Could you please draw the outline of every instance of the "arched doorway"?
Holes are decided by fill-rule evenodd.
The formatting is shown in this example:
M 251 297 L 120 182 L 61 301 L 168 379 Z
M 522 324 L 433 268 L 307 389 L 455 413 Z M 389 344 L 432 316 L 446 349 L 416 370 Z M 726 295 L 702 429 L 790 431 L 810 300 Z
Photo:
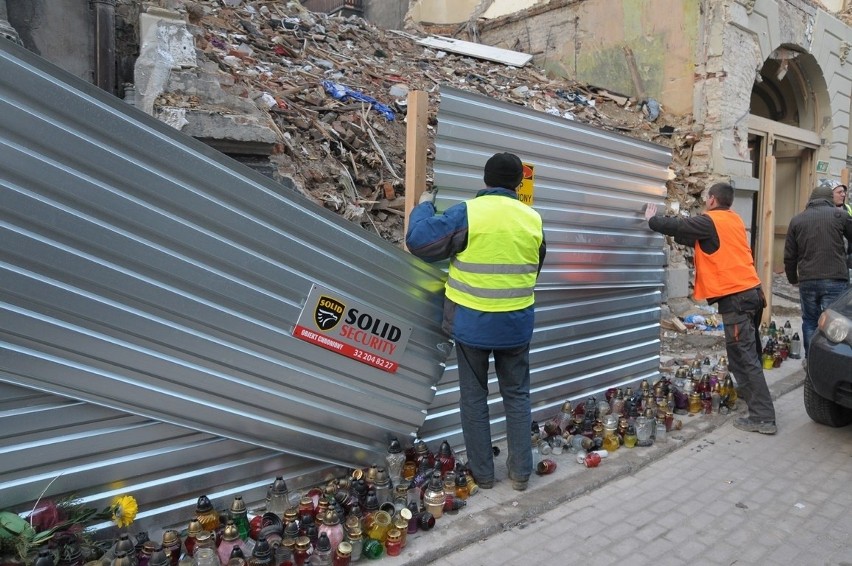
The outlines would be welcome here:
M 790 218 L 804 208 L 818 175 L 821 148 L 828 147 L 824 138 L 831 133 L 831 118 L 826 84 L 819 66 L 813 56 L 794 46 L 782 46 L 775 50 L 763 63 L 752 90 L 749 121 L 749 150 L 751 155 L 754 177 L 760 179 L 760 191 L 755 195 L 752 242 L 760 275 L 765 284 L 770 283 L 773 272 L 783 272 L 783 249 Z

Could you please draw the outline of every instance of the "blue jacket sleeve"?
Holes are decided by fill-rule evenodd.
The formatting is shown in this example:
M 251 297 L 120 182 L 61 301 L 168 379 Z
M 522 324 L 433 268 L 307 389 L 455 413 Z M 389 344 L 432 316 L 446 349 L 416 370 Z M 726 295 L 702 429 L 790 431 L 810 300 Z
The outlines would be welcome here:
M 412 211 L 409 218 L 409 226 L 406 236 L 406 245 L 412 254 L 430 263 L 447 259 L 465 249 L 467 245 L 468 223 L 466 205 L 462 202 L 451 207 L 442 214 L 438 215 L 433 204 L 428 202 L 417 205 Z

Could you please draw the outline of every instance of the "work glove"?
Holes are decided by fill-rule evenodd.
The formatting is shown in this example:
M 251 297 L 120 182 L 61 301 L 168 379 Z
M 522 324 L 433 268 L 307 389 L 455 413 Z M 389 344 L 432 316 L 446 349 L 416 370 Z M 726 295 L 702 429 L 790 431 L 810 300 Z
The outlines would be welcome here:
M 434 202 L 435 192 L 431 191 L 424 191 L 420 196 L 418 204 L 422 204 L 427 202 L 432 203 Z

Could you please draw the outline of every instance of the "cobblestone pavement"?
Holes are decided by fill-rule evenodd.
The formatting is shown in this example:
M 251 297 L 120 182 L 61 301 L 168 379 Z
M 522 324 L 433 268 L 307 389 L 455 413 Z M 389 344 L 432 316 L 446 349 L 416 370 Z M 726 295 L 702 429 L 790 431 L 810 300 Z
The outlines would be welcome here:
M 732 415 L 681 416 L 683 429 L 669 433 L 667 441 L 646 448 L 618 449 L 593 470 L 576 463 L 571 453 L 549 456 L 558 463 L 554 474 L 532 477 L 527 492 L 514 492 L 499 459 L 495 489 L 478 492 L 459 513 L 439 518 L 433 531 L 414 533 L 401 556 L 381 559 L 389 566 L 438 564 L 452 566 L 512 566 L 540 563 L 607 565 L 619 563 L 643 565 L 722 564 L 843 564 L 852 565 L 852 517 L 847 517 L 852 495 L 848 487 L 852 469 L 852 427 L 833 429 L 811 423 L 804 411 L 801 385 L 804 375 L 800 362 L 792 360 L 764 373 L 776 404 L 779 432 L 775 437 L 743 432 L 732 427 L 734 417 L 747 414 L 743 401 Z M 794 329 L 801 329 L 795 304 L 776 295 L 779 303 L 789 311 Z
M 732 419 L 747 412 L 742 401 L 734 415 L 681 416 L 683 429 L 669 433 L 667 441 L 645 448 L 620 448 L 592 470 L 576 463 L 568 452 L 552 457 L 558 464 L 555 474 L 531 477 L 529 491 L 515 492 L 498 466 L 496 488 L 472 495 L 463 511 L 440 518 L 431 532 L 410 535 L 410 542 L 399 557 L 384 557 L 389 566 L 439 564 L 466 566 L 506 566 L 556 560 L 563 564 L 611 565 L 616 563 L 665 565 L 696 564 L 852 564 L 852 520 L 848 510 L 852 504 L 852 492 L 848 488 L 852 474 L 852 427 L 833 429 L 812 423 L 804 412 L 801 384 L 804 374 L 798 361 L 788 360 L 781 368 L 765 371 L 775 401 L 779 431 L 774 437 L 735 430 Z
M 552 562 L 591 565 L 632 564 L 674 565 L 691 564 L 724 565 L 736 564 L 787 565 L 849 564 L 852 559 L 852 526 L 850 481 L 852 477 L 852 427 L 833 429 L 813 423 L 805 414 L 800 388 L 776 400 L 780 432 L 774 437 L 738 431 L 730 420 L 705 437 L 698 438 L 640 470 L 601 487 L 508 530 L 472 544 L 434 563 L 462 566 L 536 564 Z

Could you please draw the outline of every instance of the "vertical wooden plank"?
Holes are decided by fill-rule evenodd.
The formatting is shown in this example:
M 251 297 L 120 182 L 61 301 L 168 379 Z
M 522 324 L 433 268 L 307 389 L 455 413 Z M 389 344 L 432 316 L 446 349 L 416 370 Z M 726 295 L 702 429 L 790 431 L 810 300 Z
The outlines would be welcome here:
M 425 189 L 426 171 L 427 135 L 428 103 L 428 94 L 424 91 L 410 91 L 407 100 L 406 160 L 405 175 L 405 202 L 404 233 L 407 233 L 410 212 L 417 203 L 421 194 Z
M 840 179 L 842 184 L 844 184 L 847 188 L 848 189 L 849 188 L 850 176 L 850 172 L 848 168 L 845 168 L 841 170 L 841 172 Z
M 800 172 L 801 172 L 799 197 L 798 202 L 797 212 L 801 212 L 806 207 L 811 193 L 815 186 L 817 181 L 816 168 L 816 156 L 814 150 L 808 149 L 803 152 Z
M 764 162 L 763 180 L 760 192 L 760 234 L 757 255 L 758 260 L 757 269 L 767 301 L 767 306 L 763 314 L 763 322 L 770 322 L 772 314 L 772 288 L 773 268 L 772 261 L 774 237 L 774 231 L 776 171 L 776 164 L 774 155 L 768 155 Z

